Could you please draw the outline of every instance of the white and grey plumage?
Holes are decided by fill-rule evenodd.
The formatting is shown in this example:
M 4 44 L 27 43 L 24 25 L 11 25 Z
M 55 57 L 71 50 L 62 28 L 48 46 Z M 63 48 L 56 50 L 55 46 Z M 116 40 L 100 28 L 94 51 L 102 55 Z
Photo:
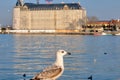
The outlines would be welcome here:
M 72 53 L 67 52 L 64 50 L 58 50 L 56 54 L 56 59 L 55 63 L 51 66 L 49 66 L 46 68 L 41 72 L 34 76 L 31 80 L 55 80 L 61 76 L 64 71 L 64 62 L 63 57 L 64 55 L 69 54 L 69 55 Z

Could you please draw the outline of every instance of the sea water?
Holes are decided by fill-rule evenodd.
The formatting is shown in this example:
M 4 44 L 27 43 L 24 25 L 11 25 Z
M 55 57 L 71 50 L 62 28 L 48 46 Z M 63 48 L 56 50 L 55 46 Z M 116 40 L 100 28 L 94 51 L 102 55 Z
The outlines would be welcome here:
M 19 34 L 1 34 L 0 37 L 0 80 L 28 80 L 34 76 L 37 73 L 41 71 L 47 66 L 52 64 L 55 60 L 55 54 L 57 50 L 62 49 L 72 53 L 72 55 L 68 56 L 67 54 L 64 58 L 64 62 L 65 70 L 63 74 L 58 80 L 88 80 L 88 77 L 92 75 L 93 79 L 94 80 L 120 80 L 120 36 L 103 36 L 83 35 L 52 35 L 26 34 L 27 35 Z M 23 74 L 27 74 L 25 78 L 24 79 Z

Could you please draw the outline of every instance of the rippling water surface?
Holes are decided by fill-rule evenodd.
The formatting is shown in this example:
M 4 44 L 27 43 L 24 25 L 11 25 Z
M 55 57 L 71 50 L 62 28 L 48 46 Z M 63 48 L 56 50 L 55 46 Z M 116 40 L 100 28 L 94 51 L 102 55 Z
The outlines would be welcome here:
M 23 73 L 27 75 L 26 80 L 28 80 L 34 76 L 37 72 L 39 72 L 45 67 L 52 64 L 54 62 L 55 58 L 55 52 L 60 49 L 64 49 L 72 53 L 72 55 L 64 57 L 65 65 L 65 69 L 64 74 L 57 80 L 88 80 L 87 78 L 91 75 L 93 76 L 93 80 L 120 80 L 120 36 L 92 36 L 72 35 L 24 35 L 0 35 L 0 80 L 24 80 L 23 76 L 22 78 Z

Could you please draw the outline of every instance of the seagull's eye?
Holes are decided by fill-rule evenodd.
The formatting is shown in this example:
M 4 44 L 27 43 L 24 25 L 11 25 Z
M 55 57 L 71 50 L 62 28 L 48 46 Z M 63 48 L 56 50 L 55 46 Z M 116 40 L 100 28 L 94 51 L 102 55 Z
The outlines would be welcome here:
M 64 51 L 61 51 L 61 53 L 64 53 Z

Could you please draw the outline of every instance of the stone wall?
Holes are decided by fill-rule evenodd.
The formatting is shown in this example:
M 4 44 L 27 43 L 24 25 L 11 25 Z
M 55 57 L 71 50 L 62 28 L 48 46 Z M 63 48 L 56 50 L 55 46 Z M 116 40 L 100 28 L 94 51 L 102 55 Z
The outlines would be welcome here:
M 13 23 L 13 27 L 14 29 L 27 30 L 56 30 L 54 29 L 61 30 L 73 30 L 78 29 L 79 26 L 80 28 L 80 21 L 81 19 L 85 21 L 86 15 L 86 11 L 83 9 L 78 9 L 72 10 L 74 9 L 70 10 L 69 9 L 65 10 L 30 10 L 26 9 L 25 11 L 23 8 L 23 10 L 17 7 L 14 8 Z
M 20 29 L 20 7 L 15 7 L 13 10 L 13 28 L 16 29 Z

